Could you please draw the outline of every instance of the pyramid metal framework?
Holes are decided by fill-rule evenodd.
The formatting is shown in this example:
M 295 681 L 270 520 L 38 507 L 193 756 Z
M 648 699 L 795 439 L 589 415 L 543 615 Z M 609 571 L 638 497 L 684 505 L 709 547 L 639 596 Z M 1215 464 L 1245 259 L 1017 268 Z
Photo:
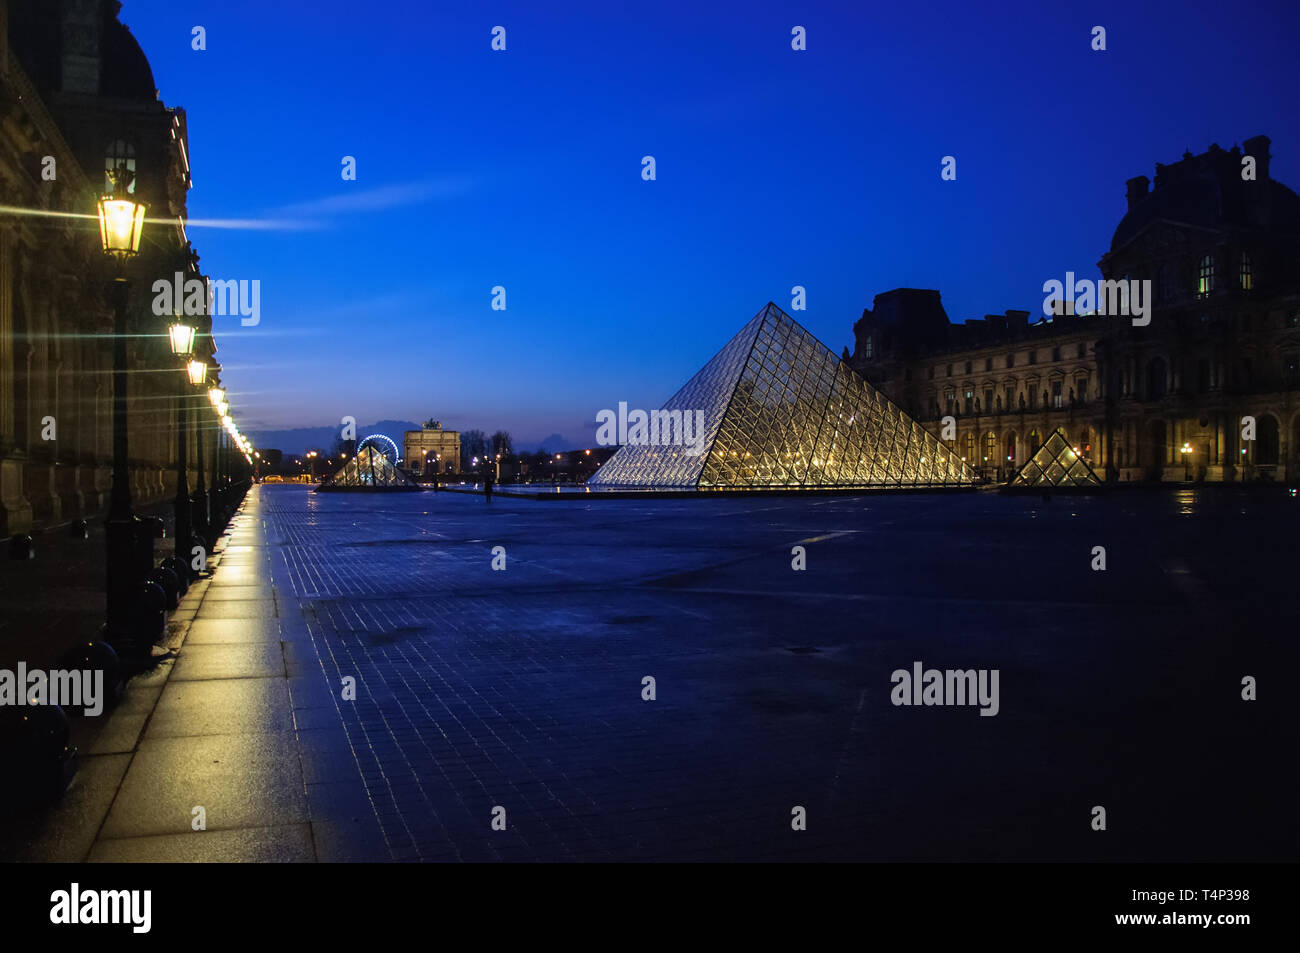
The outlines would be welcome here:
M 365 445 L 332 477 L 317 488 L 322 491 L 337 490 L 418 490 L 422 488 L 398 469 L 376 445 Z
M 1101 486 L 1101 481 L 1084 460 L 1069 443 L 1062 429 L 1058 428 L 1010 481 L 1009 487 L 1022 487 Z
M 883 396 L 785 312 L 770 302 L 667 402 L 658 415 L 703 411 L 703 451 L 693 455 L 684 445 L 650 445 L 629 441 L 588 480 L 590 486 L 611 488 L 766 489 L 803 489 L 972 486 L 977 475 L 940 441 Z

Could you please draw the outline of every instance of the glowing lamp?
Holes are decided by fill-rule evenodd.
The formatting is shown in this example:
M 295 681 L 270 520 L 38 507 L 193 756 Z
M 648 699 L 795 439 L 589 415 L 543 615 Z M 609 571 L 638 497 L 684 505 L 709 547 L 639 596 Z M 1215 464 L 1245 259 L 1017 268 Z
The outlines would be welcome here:
M 126 169 L 118 169 L 113 174 L 115 194 L 101 196 L 97 206 L 102 248 L 105 252 L 121 258 L 131 257 L 138 253 L 146 210 L 146 206 L 128 197 L 127 189 L 132 175 Z M 124 197 L 118 198 L 117 193 Z
M 170 345 L 173 354 L 183 357 L 190 357 L 193 353 L 196 335 L 196 329 L 182 320 L 178 314 L 168 330 Z
M 190 360 L 187 365 L 187 370 L 189 382 L 193 385 L 200 386 L 205 382 L 207 367 L 207 363 L 199 360 Z
M 222 388 L 215 386 L 209 388 L 208 394 L 211 404 L 215 409 L 224 400 L 225 392 Z

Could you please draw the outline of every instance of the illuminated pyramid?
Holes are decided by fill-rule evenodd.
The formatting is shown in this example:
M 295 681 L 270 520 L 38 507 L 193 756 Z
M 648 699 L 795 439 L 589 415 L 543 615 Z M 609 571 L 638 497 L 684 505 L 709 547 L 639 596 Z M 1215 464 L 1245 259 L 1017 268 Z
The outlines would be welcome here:
M 424 489 L 402 472 L 374 445 L 365 445 L 333 476 L 318 486 L 316 491 L 411 490 Z
M 787 489 L 972 486 L 976 474 L 943 444 L 875 390 L 834 353 L 774 304 L 769 303 L 653 416 L 669 422 L 684 418 L 701 420 L 701 439 L 692 447 L 659 440 L 637 441 L 630 430 L 625 444 L 587 481 L 591 486 L 612 488 Z
M 1010 481 L 1009 486 L 1020 487 L 1100 486 L 1101 481 L 1084 460 L 1069 443 L 1063 431 L 1058 428 Z

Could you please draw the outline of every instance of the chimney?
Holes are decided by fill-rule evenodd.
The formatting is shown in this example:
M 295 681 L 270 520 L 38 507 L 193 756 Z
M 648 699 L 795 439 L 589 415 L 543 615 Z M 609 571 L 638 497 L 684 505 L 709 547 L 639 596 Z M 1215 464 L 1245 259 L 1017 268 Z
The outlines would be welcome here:
M 1127 180 L 1127 191 L 1126 195 L 1129 210 L 1132 210 L 1137 202 L 1146 197 L 1149 193 L 1149 179 L 1145 176 L 1139 176 Z
M 1243 155 L 1248 155 L 1254 157 L 1256 161 L 1256 181 L 1266 181 L 1269 177 L 1269 165 L 1270 155 L 1269 151 L 1270 141 L 1269 137 L 1261 135 L 1243 141 Z

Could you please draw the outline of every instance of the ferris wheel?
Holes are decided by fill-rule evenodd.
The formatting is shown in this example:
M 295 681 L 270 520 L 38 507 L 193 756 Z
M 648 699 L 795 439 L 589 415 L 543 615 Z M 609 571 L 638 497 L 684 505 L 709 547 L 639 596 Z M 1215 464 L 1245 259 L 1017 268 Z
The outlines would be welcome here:
M 372 446 L 385 456 L 395 465 L 401 461 L 400 451 L 396 443 L 389 437 L 383 434 L 373 434 L 366 437 L 359 442 L 356 449 L 358 453 L 366 446 Z

